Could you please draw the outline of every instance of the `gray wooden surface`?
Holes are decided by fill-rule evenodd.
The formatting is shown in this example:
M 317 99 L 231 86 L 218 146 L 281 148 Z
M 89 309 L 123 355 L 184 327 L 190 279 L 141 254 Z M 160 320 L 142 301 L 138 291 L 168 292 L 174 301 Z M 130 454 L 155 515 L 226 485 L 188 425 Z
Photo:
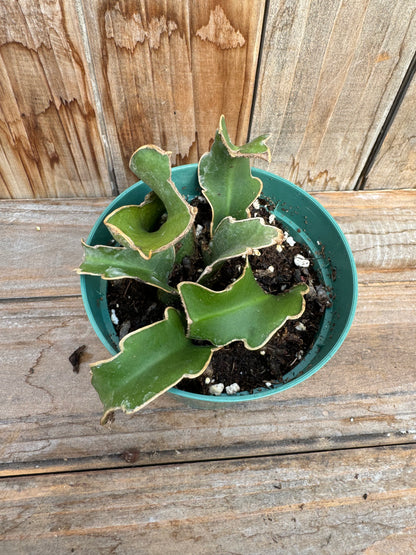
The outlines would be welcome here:
M 355 320 L 347 339 L 332 360 L 313 377 L 286 392 L 262 401 L 217 409 L 195 409 L 168 393 L 134 416 L 118 414 L 113 424 L 100 427 L 101 404 L 90 382 L 88 363 L 107 356 L 84 314 L 77 275 L 71 272 L 81 257 L 80 237 L 85 235 L 108 200 L 0 201 L 0 228 L 6 238 L 6 271 L 0 280 L 0 350 L 2 385 L 0 392 L 0 553 L 45 553 L 52 549 L 59 553 L 318 553 L 411 553 L 415 548 L 415 510 L 416 376 L 414 359 L 416 331 L 415 285 L 416 271 L 416 191 L 398 191 L 328 192 L 315 195 L 337 219 L 351 244 L 359 271 L 359 302 Z M 67 357 L 81 344 L 88 346 L 78 375 L 74 374 Z
M 416 501 L 416 468 L 413 447 L 398 446 L 375 449 L 360 449 L 235 460 L 223 462 L 203 462 L 96 472 L 69 473 L 59 476 L 22 477 L 2 482 L 2 503 L 0 510 L 3 524 L 2 545 L 5 553 L 42 555 L 50 550 L 61 553 L 189 554 L 236 553 L 240 554 L 313 553 L 337 554 L 354 553 L 378 554 L 385 553 L 414 554 L 416 531 L 414 516 Z

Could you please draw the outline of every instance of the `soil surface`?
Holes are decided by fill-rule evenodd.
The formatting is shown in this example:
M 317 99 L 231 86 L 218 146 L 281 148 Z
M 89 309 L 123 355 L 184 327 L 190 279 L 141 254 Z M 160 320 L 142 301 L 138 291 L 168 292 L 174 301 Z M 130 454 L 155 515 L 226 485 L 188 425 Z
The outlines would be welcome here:
M 282 382 L 285 374 L 292 370 L 313 345 L 326 307 L 331 305 L 330 295 L 320 281 L 313 267 L 313 259 L 309 250 L 303 245 L 293 241 L 286 231 L 282 246 L 278 249 L 274 246 L 262 249 L 259 255 L 250 255 L 249 260 L 256 280 L 267 293 L 278 294 L 302 281 L 309 285 L 309 293 L 305 296 L 306 308 L 301 318 L 287 321 L 261 349 L 253 351 L 246 349 L 241 341 L 234 342 L 215 352 L 210 365 L 203 375 L 194 379 L 184 379 L 175 387 L 191 392 L 210 395 L 214 384 L 223 384 L 225 388 L 233 384 L 238 384 L 239 390 L 251 392 L 260 388 L 271 388 L 274 384 Z M 111 317 L 120 338 L 133 331 L 162 319 L 166 305 L 159 301 L 158 289 L 135 280 L 123 279 L 108 282 L 107 299 Z M 184 280 L 197 281 L 202 269 L 202 252 L 209 240 L 210 206 L 203 197 L 196 197 L 191 203 L 199 208 L 195 225 L 199 240 L 199 249 L 190 257 L 184 258 L 182 265 L 174 268 L 170 280 L 173 286 Z M 208 286 L 214 290 L 223 290 L 240 276 L 244 268 L 245 260 L 241 257 L 226 261 Z M 258 199 L 259 203 L 252 210 L 252 216 L 263 216 L 266 223 L 283 228 L 270 214 L 274 207 L 264 199 Z M 311 263 L 308 267 L 297 266 L 294 261 L 299 255 Z M 179 297 L 177 307 L 181 308 Z

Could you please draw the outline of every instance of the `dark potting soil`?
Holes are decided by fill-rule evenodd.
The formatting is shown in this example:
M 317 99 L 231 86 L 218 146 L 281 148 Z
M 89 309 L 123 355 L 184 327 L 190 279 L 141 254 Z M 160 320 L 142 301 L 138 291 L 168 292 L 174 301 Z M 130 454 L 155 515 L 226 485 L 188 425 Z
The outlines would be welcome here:
M 203 375 L 194 379 L 184 379 L 175 387 L 188 391 L 201 394 L 210 394 L 209 389 L 214 384 L 238 384 L 241 391 L 252 392 L 259 388 L 268 388 L 283 381 L 284 375 L 291 371 L 313 345 L 326 308 L 332 304 L 330 296 L 313 267 L 313 259 L 309 250 L 303 245 L 296 242 L 286 233 L 281 250 L 273 246 L 261 250 L 259 254 L 250 255 L 249 260 L 256 280 L 267 293 L 278 294 L 302 281 L 309 285 L 309 293 L 305 296 L 306 306 L 304 313 L 299 319 L 289 320 L 278 330 L 264 347 L 254 351 L 246 349 L 241 341 L 234 342 L 213 353 L 210 365 Z M 157 288 L 132 279 L 108 281 L 107 302 L 116 331 L 120 338 L 137 329 L 163 319 L 166 305 L 160 302 Z M 240 276 L 246 261 L 241 257 L 226 261 L 209 284 L 212 289 L 223 290 Z M 170 280 L 173 286 L 184 280 L 196 281 L 201 273 L 201 249 L 192 256 L 184 259 L 182 265 L 174 268 Z M 196 197 L 191 203 L 199 208 L 195 224 L 201 248 L 209 242 L 210 206 L 203 197 Z M 262 216 L 267 223 L 283 228 L 277 221 L 269 221 L 269 216 L 274 207 L 265 199 L 259 199 L 260 206 L 252 209 L 252 216 Z M 298 255 L 311 262 L 308 267 L 297 266 L 293 260 Z M 181 308 L 179 296 L 176 308 Z

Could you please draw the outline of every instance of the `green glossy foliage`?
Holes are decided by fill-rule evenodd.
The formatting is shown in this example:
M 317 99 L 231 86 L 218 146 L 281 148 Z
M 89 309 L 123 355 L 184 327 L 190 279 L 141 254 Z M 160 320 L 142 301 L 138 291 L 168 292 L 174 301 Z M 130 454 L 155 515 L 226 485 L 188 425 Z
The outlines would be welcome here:
M 219 132 L 226 147 L 231 155 L 243 157 L 255 156 L 269 161 L 270 155 L 270 151 L 268 147 L 265 143 L 270 138 L 269 134 L 262 135 L 241 146 L 237 146 L 232 143 L 227 130 L 225 122 L 225 117 L 222 115 L 220 119 L 219 128 Z
M 302 283 L 295 286 L 288 291 L 276 296 L 265 293 L 255 280 L 251 267 L 247 265 L 242 276 L 228 288 L 222 291 L 214 291 L 196 283 L 184 282 L 179 285 L 179 291 L 185 307 L 188 321 L 188 335 L 194 339 L 207 340 L 218 346 L 222 346 L 236 340 L 244 341 L 245 347 L 252 350 L 257 349 L 264 345 L 279 328 L 289 319 L 296 319 L 303 313 L 305 301 L 304 296 L 308 291 L 308 286 Z
M 91 366 L 92 374 L 92 383 L 97 391 L 104 406 L 104 415 L 101 423 L 105 423 L 109 415 L 116 409 L 121 409 L 128 413 L 135 412 L 163 393 L 178 382 L 184 377 L 195 377 L 201 374 L 208 365 L 212 355 L 213 348 L 205 346 L 196 346 L 185 335 L 181 315 L 173 308 L 167 308 L 164 320 L 127 335 L 120 342 L 120 353 L 110 359 L 95 363 Z
M 260 249 L 282 242 L 283 235 L 282 231 L 274 226 L 265 225 L 263 218 L 253 218 L 242 220 L 236 220 L 230 217 L 226 217 L 221 222 L 216 229 L 211 242 L 211 247 L 206 257 L 207 266 L 198 281 L 205 279 L 222 261 L 246 254 L 250 254 L 255 249 Z
M 186 257 L 190 257 L 194 254 L 195 250 L 195 229 L 190 229 L 192 230 L 180 240 L 175 246 L 176 250 L 175 261 L 176 264 L 181 264 L 185 256 Z
M 262 347 L 287 320 L 297 318 L 303 313 L 308 286 L 302 283 L 276 296 L 265 293 L 255 279 L 248 262 L 241 277 L 223 291 L 208 289 L 215 271 L 226 261 L 282 242 L 282 230 L 266 224 L 262 218 L 251 218 L 249 208 L 261 192 L 262 182 L 251 175 L 250 158 L 267 158 L 270 152 L 266 144 L 267 136 L 263 135 L 243 146 L 232 144 L 222 115 L 211 151 L 200 159 L 198 173 L 201 189 L 213 209 L 209 240 L 200 242 L 208 230 L 195 229 L 194 222 L 196 211 L 179 193 L 172 180 L 169 153 L 149 144 L 140 148 L 133 154 L 130 163 L 131 170 L 153 190 L 141 205 L 119 207 L 103 221 L 121 247 L 84 245 L 84 258 L 78 273 L 98 275 L 105 279 L 135 278 L 158 288 L 158 300 L 167 306 L 164 319 L 125 336 L 120 343 L 120 354 L 92 365 L 92 381 L 104 406 L 103 424 L 114 410 L 121 409 L 126 412 L 135 412 L 185 377 L 196 377 L 204 371 L 210 361 L 213 351 L 233 341 L 243 341 L 247 348 L 253 350 Z M 180 274 L 180 265 L 191 268 L 191 263 L 200 271 L 198 283 L 183 281 L 174 289 L 169 280 Z M 193 344 L 194 339 L 210 342 L 210 346 Z M 176 310 L 181 300 L 184 312 Z
M 150 258 L 154 252 L 159 252 L 168 248 L 173 245 L 189 232 L 194 221 L 196 210 L 187 203 L 177 190 L 171 178 L 171 168 L 169 154 L 154 146 L 145 146 L 138 149 L 133 155 L 130 162 L 130 169 L 150 187 L 155 196 L 149 206 L 149 202 L 139 206 L 125 206 L 116 210 L 105 219 L 105 223 L 116 240 L 122 244 L 138 251 L 145 258 Z M 156 223 L 155 213 L 160 213 L 160 204 L 161 202 L 167 215 L 166 221 L 162 223 L 158 229 L 152 229 Z
M 97 246 L 89 246 L 83 242 L 84 254 L 84 259 L 78 270 L 79 274 L 99 275 L 104 279 L 108 280 L 112 279 L 133 278 L 157 287 L 168 292 L 173 292 L 176 290 L 169 285 L 168 280 L 175 261 L 175 253 L 173 247 L 153 255 L 151 259 L 145 259 L 135 250 L 128 248 L 121 247 Z
M 251 143 L 253 152 L 248 152 L 242 147 L 235 147 L 230 141 L 225 125 L 225 120 L 221 117 L 220 128 L 217 132 L 210 152 L 203 155 L 199 163 L 199 181 L 204 195 L 210 204 L 213 212 L 213 219 L 211 229 L 212 234 L 223 218 L 230 216 L 236 219 L 246 219 L 249 215 L 249 207 L 260 194 L 262 187 L 261 180 L 251 175 L 249 158 L 268 156 L 269 148 L 264 144 L 265 136 L 256 139 Z

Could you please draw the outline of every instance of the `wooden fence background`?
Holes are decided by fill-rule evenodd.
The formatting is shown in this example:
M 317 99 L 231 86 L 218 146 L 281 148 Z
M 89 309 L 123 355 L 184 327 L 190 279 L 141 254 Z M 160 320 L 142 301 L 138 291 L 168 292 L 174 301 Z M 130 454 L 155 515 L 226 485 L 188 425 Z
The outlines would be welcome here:
M 140 144 L 155 143 L 171 151 L 174 164 L 194 162 L 209 147 L 221 113 L 225 114 L 231 135 L 238 144 L 263 132 L 271 132 L 272 163 L 267 168 L 311 191 L 416 187 L 416 82 L 415 73 L 416 21 L 416 0 L 176 0 L 0 0 L 0 198 L 90 197 L 114 195 L 136 180 L 127 167 L 130 155 Z

